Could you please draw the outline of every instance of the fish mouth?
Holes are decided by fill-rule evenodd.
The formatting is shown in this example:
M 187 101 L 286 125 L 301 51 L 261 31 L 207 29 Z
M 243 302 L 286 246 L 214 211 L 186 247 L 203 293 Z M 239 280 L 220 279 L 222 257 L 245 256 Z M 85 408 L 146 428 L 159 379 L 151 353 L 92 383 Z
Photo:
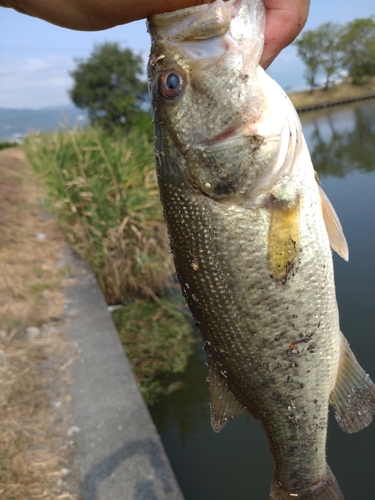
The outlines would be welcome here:
M 169 41 L 197 41 L 208 40 L 223 35 L 229 30 L 232 18 L 236 16 L 242 4 L 242 0 L 213 0 L 210 2 L 206 2 L 202 4 L 171 12 L 150 16 L 148 20 L 148 28 L 152 39 L 162 38 Z

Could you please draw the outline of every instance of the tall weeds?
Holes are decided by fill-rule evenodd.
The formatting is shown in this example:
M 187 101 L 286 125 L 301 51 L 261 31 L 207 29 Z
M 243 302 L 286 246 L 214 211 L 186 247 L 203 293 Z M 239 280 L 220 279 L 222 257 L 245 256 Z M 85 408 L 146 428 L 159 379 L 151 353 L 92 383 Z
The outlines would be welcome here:
M 25 139 L 24 148 L 29 160 L 46 190 L 48 206 L 54 213 L 70 244 L 86 258 L 95 274 L 109 304 L 126 303 L 125 307 L 113 314 L 121 340 L 130 360 L 141 391 L 149 405 L 154 404 L 161 394 L 169 394 L 181 385 L 181 378 L 195 342 L 191 326 L 181 313 L 183 300 L 181 294 L 167 295 L 165 289 L 170 288 L 174 270 L 159 198 L 154 167 L 153 148 L 147 138 L 133 133 L 124 136 L 122 131 L 106 132 L 99 129 L 90 128 L 82 130 L 31 135 Z
M 173 265 L 169 251 L 156 182 L 152 146 L 147 138 L 131 133 L 125 136 L 118 130 L 110 133 L 94 128 L 82 130 L 31 135 L 26 138 L 24 146 L 28 159 L 45 186 L 50 199 L 49 206 L 57 215 L 58 220 L 68 239 L 75 249 L 87 259 L 95 273 L 109 304 L 122 303 L 134 298 L 154 297 L 165 289 L 173 273 Z

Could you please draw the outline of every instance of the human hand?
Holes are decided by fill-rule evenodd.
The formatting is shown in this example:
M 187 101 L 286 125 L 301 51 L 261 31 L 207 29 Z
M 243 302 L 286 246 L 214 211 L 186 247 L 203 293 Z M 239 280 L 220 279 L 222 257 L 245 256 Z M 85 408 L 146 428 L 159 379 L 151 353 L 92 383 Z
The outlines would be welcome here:
M 56 0 L 52 2 L 48 0 L 0 0 L 0 6 L 13 8 L 19 12 L 43 19 L 54 24 L 71 29 L 86 31 L 107 29 L 122 24 L 148 17 L 150 15 L 206 3 L 206 0 L 151 0 L 147 1 L 137 0 Z M 266 68 L 284 47 L 291 43 L 301 30 L 306 22 L 309 8 L 309 0 L 264 0 L 267 12 L 264 50 L 260 61 L 262 66 Z
M 298 35 L 304 26 L 306 22 L 309 10 L 310 0 L 264 0 L 266 11 L 266 23 L 264 47 L 260 62 L 261 66 L 267 68 L 283 48 L 290 44 Z
M 145 18 L 151 15 L 180 9 L 204 3 L 204 0 L 55 0 L 51 2 L 50 0 L 0 0 L 0 6 L 6 7 L 10 7 L 22 13 L 37 17 L 56 25 L 74 30 L 87 31 L 93 31 L 102 30 L 110 28 L 137 20 Z

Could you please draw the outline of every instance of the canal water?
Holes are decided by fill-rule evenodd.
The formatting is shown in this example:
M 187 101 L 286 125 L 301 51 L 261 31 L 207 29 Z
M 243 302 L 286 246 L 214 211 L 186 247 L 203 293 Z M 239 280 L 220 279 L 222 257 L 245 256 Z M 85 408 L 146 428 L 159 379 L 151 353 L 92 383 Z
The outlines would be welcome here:
M 349 245 L 350 256 L 348 264 L 334 255 L 336 286 L 341 328 L 362 366 L 375 381 L 375 120 L 375 101 L 369 101 L 359 104 L 301 115 L 304 132 L 315 167 L 319 174 L 323 188 L 337 211 Z M 210 428 L 208 398 L 207 369 L 201 343 L 198 343 L 195 355 L 191 359 L 182 388 L 163 400 L 152 409 L 152 414 L 180 486 L 186 500 L 268 500 L 273 464 L 267 441 L 257 421 L 247 416 L 236 417 L 217 435 Z M 341 431 L 331 414 L 328 433 L 327 458 L 347 500 L 368 500 L 375 497 L 375 421 L 367 428 L 356 434 L 348 435 Z

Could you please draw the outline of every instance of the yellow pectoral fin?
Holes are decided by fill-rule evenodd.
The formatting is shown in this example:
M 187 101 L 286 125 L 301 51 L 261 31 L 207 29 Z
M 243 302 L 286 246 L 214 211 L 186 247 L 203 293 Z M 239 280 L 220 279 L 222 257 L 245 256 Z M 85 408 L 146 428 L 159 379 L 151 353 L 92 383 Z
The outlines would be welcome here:
M 298 267 L 300 246 L 300 204 L 298 199 L 293 208 L 288 208 L 282 203 L 274 201 L 271 208 L 271 218 L 268 239 L 268 259 L 270 274 L 277 283 L 281 284 L 285 284 L 288 279 L 296 273 Z

